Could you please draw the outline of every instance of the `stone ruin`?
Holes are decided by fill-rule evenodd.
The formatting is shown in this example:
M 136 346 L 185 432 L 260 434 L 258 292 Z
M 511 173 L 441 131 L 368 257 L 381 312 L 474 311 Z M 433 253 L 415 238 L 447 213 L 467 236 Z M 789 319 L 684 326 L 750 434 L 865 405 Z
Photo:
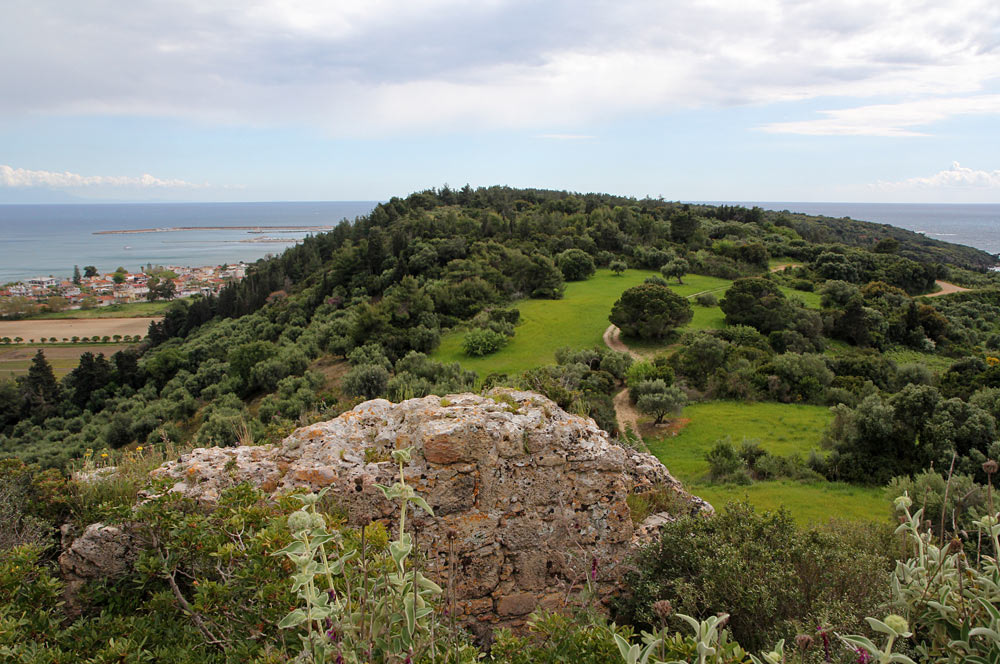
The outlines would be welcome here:
M 659 525 L 677 515 L 655 514 L 637 527 L 632 524 L 626 496 L 660 488 L 674 493 L 680 512 L 711 511 L 710 505 L 686 493 L 654 456 L 616 445 L 591 419 L 568 414 L 551 401 L 535 393 L 499 389 L 485 396 L 469 394 L 417 398 L 396 404 L 380 399 L 366 402 L 332 420 L 297 429 L 279 445 L 197 449 L 153 471 L 152 476 L 173 481 L 172 490 L 211 505 L 233 483 L 248 482 L 275 496 L 301 487 L 316 490 L 328 487 L 355 526 L 379 519 L 394 526 L 399 506 L 386 500 L 374 484 L 393 484 L 399 469 L 388 457 L 393 449 L 415 446 L 414 455 L 404 472 L 407 482 L 434 508 L 434 518 L 417 509 L 411 521 L 418 530 L 417 544 L 427 555 L 425 572 L 443 583 L 450 575 L 462 621 L 478 631 L 498 625 L 518 625 L 537 607 L 557 608 L 596 571 L 596 588 L 602 597 L 614 591 L 626 555 L 639 543 L 655 535 Z M 81 537 L 63 555 L 79 567 L 78 549 L 86 549 L 88 537 Z

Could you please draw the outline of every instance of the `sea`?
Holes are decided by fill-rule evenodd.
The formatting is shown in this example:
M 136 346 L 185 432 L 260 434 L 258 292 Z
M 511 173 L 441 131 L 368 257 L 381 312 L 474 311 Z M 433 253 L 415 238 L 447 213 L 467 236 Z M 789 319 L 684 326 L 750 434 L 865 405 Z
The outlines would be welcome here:
M 882 223 L 917 232 L 938 240 L 974 247 L 995 255 L 1000 254 L 1000 204 L 919 204 L 820 202 L 727 202 L 731 205 L 736 204 L 751 207 L 755 205 L 768 210 L 785 211 Z
M 277 255 L 309 234 L 370 213 L 378 201 L 333 201 L 327 202 L 80 204 L 0 204 L 0 284 L 41 276 L 72 277 L 74 266 L 94 265 L 102 273 L 115 271 L 119 266 L 134 272 L 145 266 L 199 266 L 252 262 L 269 255 Z M 137 233 L 105 233 L 101 231 L 131 231 L 143 229 L 150 231 Z M 172 230 L 181 227 L 192 230 Z
M 194 266 L 254 261 L 265 256 L 278 254 L 307 235 L 369 213 L 378 201 L 334 201 L 320 202 L 87 204 L 0 204 L 0 284 L 38 276 L 71 277 L 74 266 L 94 265 L 102 272 L 111 272 L 120 266 L 134 272 L 147 265 Z M 972 246 L 994 254 L 1000 253 L 1000 204 L 891 204 L 728 201 L 733 204 L 885 223 L 922 233 L 937 239 Z M 101 233 L 105 231 L 132 231 L 146 229 L 144 233 Z

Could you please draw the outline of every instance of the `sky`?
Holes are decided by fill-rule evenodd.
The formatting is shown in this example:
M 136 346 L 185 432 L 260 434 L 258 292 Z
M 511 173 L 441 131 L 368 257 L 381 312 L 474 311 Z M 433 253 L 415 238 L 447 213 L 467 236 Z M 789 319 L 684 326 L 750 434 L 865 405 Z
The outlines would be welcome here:
M 537 187 L 694 201 L 810 201 L 1000 203 L 1000 4 L 994 0 L 404 0 L 5 0 L 0 42 L 0 202 L 115 201 L 383 200 L 442 185 Z

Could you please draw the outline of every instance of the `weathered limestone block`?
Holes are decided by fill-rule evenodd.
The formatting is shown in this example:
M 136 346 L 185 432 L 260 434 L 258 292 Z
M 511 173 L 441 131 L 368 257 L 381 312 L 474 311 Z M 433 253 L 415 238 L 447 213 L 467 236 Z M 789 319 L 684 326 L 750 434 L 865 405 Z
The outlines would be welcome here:
M 233 482 L 248 481 L 275 495 L 301 487 L 317 490 L 328 486 L 356 526 L 381 518 L 393 527 L 398 506 L 385 500 L 374 484 L 392 484 L 399 470 L 388 456 L 393 449 L 414 446 L 416 452 L 404 472 L 407 481 L 436 510 L 433 518 L 417 510 L 410 522 L 420 528 L 418 543 L 427 555 L 427 571 L 446 585 L 449 574 L 462 613 L 469 622 L 517 624 L 538 606 L 558 606 L 571 588 L 596 571 L 598 592 L 605 595 L 614 589 L 621 563 L 638 541 L 650 539 L 670 515 L 661 515 L 634 529 L 626 499 L 629 494 L 664 487 L 678 492 L 683 513 L 712 508 L 687 494 L 654 457 L 618 446 L 592 420 L 568 414 L 551 401 L 535 393 L 500 390 L 485 396 L 470 394 L 425 397 L 396 404 L 380 399 L 368 401 L 335 419 L 298 429 L 277 446 L 197 449 L 153 471 L 154 476 L 173 481 L 171 490 L 210 504 Z
M 137 544 L 132 533 L 127 527 L 109 526 L 99 523 L 95 523 L 88 526 L 80 536 L 74 538 L 69 528 L 64 526 L 63 539 L 63 551 L 59 558 L 61 575 L 66 583 L 64 595 L 72 615 L 76 610 L 75 601 L 81 587 L 88 581 L 94 579 L 122 577 L 131 571 L 137 552 Z

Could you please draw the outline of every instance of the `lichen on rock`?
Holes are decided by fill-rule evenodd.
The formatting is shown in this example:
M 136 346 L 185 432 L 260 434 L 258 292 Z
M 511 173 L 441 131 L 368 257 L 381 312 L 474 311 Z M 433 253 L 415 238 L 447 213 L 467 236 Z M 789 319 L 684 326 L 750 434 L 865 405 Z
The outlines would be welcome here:
M 626 495 L 665 486 L 679 493 L 688 511 L 711 510 L 711 506 L 685 493 L 655 457 L 619 446 L 590 419 L 568 414 L 547 398 L 531 392 L 496 390 L 487 395 L 463 394 L 412 399 L 397 404 L 381 399 L 366 402 L 332 420 L 300 428 L 276 446 L 197 449 L 153 471 L 152 476 L 174 482 L 170 490 L 212 504 L 226 486 L 247 481 L 275 495 L 302 488 L 316 490 L 327 487 L 344 508 L 351 523 L 358 525 L 382 518 L 390 522 L 398 507 L 384 498 L 375 483 L 392 484 L 397 468 L 388 458 L 393 449 L 415 446 L 415 455 L 405 470 L 406 481 L 434 508 L 434 518 L 420 512 L 412 522 L 419 531 L 418 543 L 428 557 L 427 572 L 444 580 L 450 576 L 466 622 L 517 623 L 538 606 L 551 606 L 590 576 L 599 594 L 613 591 L 621 563 L 640 538 L 655 536 L 655 526 L 633 527 Z M 671 516 L 660 514 L 658 523 Z

